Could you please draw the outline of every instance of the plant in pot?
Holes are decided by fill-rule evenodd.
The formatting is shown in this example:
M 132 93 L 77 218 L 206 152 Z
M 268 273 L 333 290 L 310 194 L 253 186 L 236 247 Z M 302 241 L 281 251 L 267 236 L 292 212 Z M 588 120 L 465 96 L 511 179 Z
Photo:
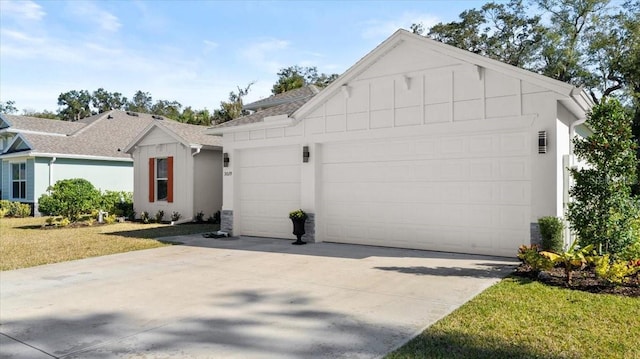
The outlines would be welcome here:
M 307 215 L 302 209 L 298 209 L 289 213 L 289 217 L 293 224 L 293 234 L 297 236 L 297 240 L 291 244 L 298 245 L 302 245 L 307 243 L 301 240 L 302 237 L 305 233 L 305 228 L 304 230 L 306 219 L 307 219 Z

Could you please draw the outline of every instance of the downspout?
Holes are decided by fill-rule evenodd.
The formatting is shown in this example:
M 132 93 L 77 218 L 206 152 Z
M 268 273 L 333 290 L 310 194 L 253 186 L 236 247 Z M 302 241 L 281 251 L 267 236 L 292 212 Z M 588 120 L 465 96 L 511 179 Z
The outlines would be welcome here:
M 193 198 L 192 202 L 193 208 L 192 210 L 194 215 L 192 220 L 195 220 L 195 215 L 197 214 L 197 210 L 195 207 L 195 200 L 197 195 L 196 190 L 196 173 L 195 157 L 192 161 L 193 165 L 192 176 L 192 182 Z M 191 152 L 193 158 L 194 157 L 200 153 L 202 148 L 202 146 L 197 146 L 199 147 L 195 147 L 195 152 Z
M 49 186 L 50 188 L 53 184 L 52 185 L 53 175 L 53 164 L 56 162 L 57 158 L 58 157 L 52 157 L 49 163 Z

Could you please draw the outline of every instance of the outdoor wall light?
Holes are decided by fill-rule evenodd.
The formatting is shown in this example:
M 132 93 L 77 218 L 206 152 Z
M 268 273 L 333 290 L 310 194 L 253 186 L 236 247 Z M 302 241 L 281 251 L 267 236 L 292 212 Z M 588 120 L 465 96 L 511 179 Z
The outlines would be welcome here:
M 303 162 L 305 163 L 309 162 L 309 159 L 310 155 L 309 148 L 308 146 L 304 146 L 303 149 Z
M 229 165 L 230 160 L 229 155 L 228 153 L 224 153 L 223 156 L 223 167 L 228 167 Z
M 538 134 L 538 152 L 539 154 L 543 154 L 547 153 L 547 132 L 545 131 L 539 131 Z

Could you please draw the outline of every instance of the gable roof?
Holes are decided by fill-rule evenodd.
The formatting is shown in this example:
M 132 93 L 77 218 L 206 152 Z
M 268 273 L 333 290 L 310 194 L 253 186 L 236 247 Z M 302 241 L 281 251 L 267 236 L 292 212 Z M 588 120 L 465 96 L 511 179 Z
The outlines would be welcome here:
M 3 115 L 3 119 L 11 126 L 1 130 L 18 134 L 14 140 L 27 144 L 28 150 L 23 147 L 10 146 L 2 155 L 7 156 L 15 152 L 23 154 L 27 152 L 33 155 L 43 156 L 95 158 L 127 161 L 131 161 L 130 156 L 123 149 L 152 123 L 161 122 L 190 141 L 201 142 L 205 144 L 214 143 L 216 139 L 207 137 L 201 139 L 199 134 L 188 125 L 179 123 L 172 120 L 158 120 L 160 117 L 149 114 L 128 112 L 117 110 L 113 110 L 73 122 L 69 122 L 19 116 Z M 206 127 L 196 125 L 204 132 Z
M 425 47 L 434 52 L 451 57 L 476 66 L 478 72 L 482 68 L 490 69 L 512 77 L 518 78 L 554 92 L 565 98 L 558 100 L 579 118 L 583 118 L 585 114 L 594 104 L 592 99 L 585 90 L 564 82 L 557 80 L 492 59 L 430 39 L 424 36 L 414 34 L 406 30 L 400 29 L 393 34 L 352 66 L 310 101 L 302 106 L 291 115 L 294 121 L 303 119 L 307 115 L 316 109 L 323 103 L 351 81 L 356 78 L 385 55 L 403 42 L 412 43 Z
M 257 111 L 271 107 L 295 101 L 316 95 L 320 90 L 314 85 L 307 86 L 291 90 L 265 98 L 243 106 L 243 109 L 248 110 L 255 110 Z
M 130 154 L 135 146 L 139 144 L 146 135 L 155 128 L 157 128 L 166 133 L 180 143 L 188 147 L 195 148 L 222 148 L 222 139 L 218 136 L 208 136 L 205 132 L 208 128 L 204 126 L 180 123 L 175 121 L 167 120 L 156 120 L 150 124 L 129 142 L 123 151 Z
M 279 94 L 270 97 L 247 105 L 253 108 L 264 108 L 255 112 L 218 125 L 211 128 L 225 128 L 261 122 L 267 117 L 284 115 L 289 116 L 315 96 L 320 90 L 314 85 L 304 87 L 292 90 Z M 262 105 L 252 106 L 257 103 L 261 103 Z

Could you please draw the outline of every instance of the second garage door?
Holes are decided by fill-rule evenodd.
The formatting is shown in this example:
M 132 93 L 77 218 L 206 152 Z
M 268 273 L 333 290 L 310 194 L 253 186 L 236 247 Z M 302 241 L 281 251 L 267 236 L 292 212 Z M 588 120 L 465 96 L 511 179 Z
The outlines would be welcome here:
M 300 207 L 300 151 L 298 146 L 282 147 L 241 150 L 237 155 L 238 167 L 236 180 L 240 182 L 237 207 L 240 215 L 236 218 L 240 218 L 239 226 L 241 235 L 282 238 L 292 238 L 291 223 L 287 216 L 290 211 Z
M 530 140 L 527 132 L 523 130 L 500 133 L 464 135 L 436 138 L 413 138 L 359 142 L 332 143 L 323 145 L 322 158 L 322 218 L 319 223 L 325 241 L 483 254 L 513 256 L 520 243 L 528 243 L 531 196 Z

